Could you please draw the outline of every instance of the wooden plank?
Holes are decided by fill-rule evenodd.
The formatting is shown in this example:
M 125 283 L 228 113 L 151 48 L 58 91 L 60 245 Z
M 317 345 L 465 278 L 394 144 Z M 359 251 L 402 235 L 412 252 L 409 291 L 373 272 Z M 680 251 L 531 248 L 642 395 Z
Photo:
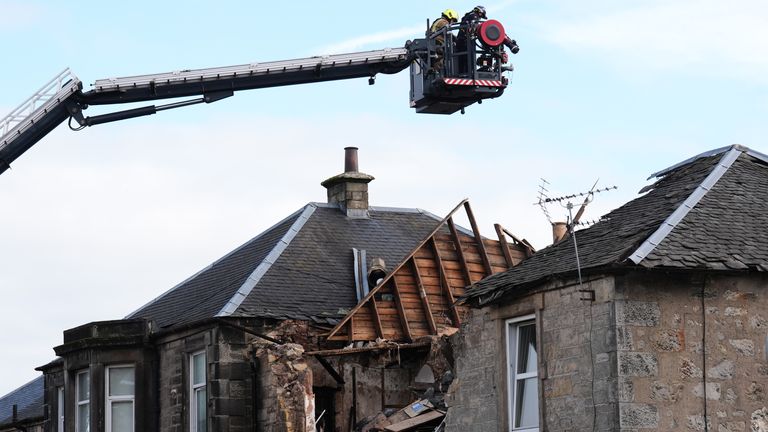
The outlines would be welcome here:
M 355 319 L 354 316 L 351 316 L 349 321 L 348 330 L 348 342 L 350 342 L 350 343 L 354 341 L 354 323 Z
M 432 245 L 436 264 L 439 271 L 441 283 L 447 300 L 454 326 L 457 327 L 461 325 L 461 320 L 455 308 L 455 301 L 445 270 L 443 269 L 443 265 L 437 245 L 437 244 L 433 237 Z
M 476 263 L 472 262 L 468 262 L 467 264 L 468 270 L 472 273 L 478 273 L 484 276 L 486 275 L 486 271 L 485 267 L 481 264 Z
M 412 267 L 414 276 L 416 280 L 424 311 L 425 317 L 426 319 L 432 334 L 437 334 L 437 328 L 434 319 L 426 292 L 424 288 L 423 284 L 417 264 L 415 259 L 411 259 Z
M 395 432 L 405 431 L 437 419 L 444 417 L 445 414 L 438 411 L 431 411 L 417 416 L 385 427 L 385 430 Z
M 485 246 L 482 240 L 482 237 L 473 214 L 469 202 L 465 202 L 464 205 L 467 215 L 469 219 L 472 230 L 474 234 L 476 243 L 488 275 L 492 275 L 492 268 L 485 249 Z
M 404 307 L 402 301 L 396 278 L 391 278 L 391 282 L 396 304 L 400 318 L 401 326 L 406 340 L 409 342 L 413 340 L 412 334 L 410 328 Z
M 452 218 L 449 218 L 447 222 L 452 235 L 455 248 L 458 257 L 458 261 L 460 265 L 463 272 L 466 283 L 466 285 L 470 285 L 472 283 L 469 270 L 467 264 L 458 232 Z
M 382 324 L 376 302 L 375 297 L 371 297 L 369 301 L 371 306 L 371 311 L 373 315 L 373 321 L 376 331 L 378 338 L 384 338 Z

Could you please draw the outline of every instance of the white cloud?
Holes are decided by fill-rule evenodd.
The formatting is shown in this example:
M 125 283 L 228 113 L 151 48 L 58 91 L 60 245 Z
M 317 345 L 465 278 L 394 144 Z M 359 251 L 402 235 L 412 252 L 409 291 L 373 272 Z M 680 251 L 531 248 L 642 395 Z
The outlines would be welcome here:
M 328 54 L 346 53 L 372 47 L 379 48 L 376 44 L 389 43 L 395 43 L 400 47 L 405 40 L 422 37 L 426 29 L 425 24 L 420 24 L 412 26 L 378 32 L 350 38 L 333 44 L 320 47 L 313 51 L 317 53 Z M 520 0 L 502 0 L 498 2 L 490 5 L 486 7 L 491 17 L 507 9 L 511 6 L 520 2 Z M 460 15 L 465 12 L 458 11 Z
M 397 46 L 401 46 L 405 40 L 421 34 L 426 30 L 423 24 L 417 26 L 407 27 L 355 37 L 316 49 L 316 53 L 329 54 L 335 54 L 352 52 L 371 47 L 372 45 L 386 43 L 397 43 Z
M 607 9 L 601 2 L 585 3 L 581 9 L 570 9 L 567 17 L 540 20 L 538 24 L 549 40 L 581 55 L 591 57 L 598 56 L 638 75 L 654 72 L 685 71 L 701 75 L 754 80 L 766 84 L 768 73 L 768 3 L 760 0 L 743 0 L 728 2 L 709 0 L 681 0 L 661 3 L 648 0 L 644 2 L 634 2 L 622 9 Z
M 6 0 L 1 3 L 2 13 L 0 16 L 0 34 L 5 33 L 20 29 L 47 19 L 49 15 L 46 9 L 40 5 L 30 2 L 25 2 Z

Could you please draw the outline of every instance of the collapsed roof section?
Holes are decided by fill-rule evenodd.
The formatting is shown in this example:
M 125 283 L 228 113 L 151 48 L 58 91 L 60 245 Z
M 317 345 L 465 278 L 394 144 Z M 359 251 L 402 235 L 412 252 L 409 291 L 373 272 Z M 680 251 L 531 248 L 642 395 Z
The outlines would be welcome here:
M 576 232 L 581 269 L 585 271 L 635 267 L 727 271 L 768 271 L 768 231 L 764 230 L 768 222 L 768 156 L 740 145 L 733 145 L 704 153 L 652 175 L 659 180 L 642 190 L 644 195 L 607 214 L 595 225 Z M 575 275 L 577 267 L 572 237 L 538 252 L 519 266 L 475 284 L 463 300 L 477 306 L 492 303 L 507 294 L 513 294 L 548 279 Z
M 335 327 L 328 336 L 328 340 L 347 341 L 370 341 L 379 338 L 395 341 L 412 341 L 423 336 L 439 334 L 448 328 L 459 327 L 467 312 L 467 307 L 455 304 L 455 299 L 465 294 L 465 287 L 495 273 L 504 271 L 518 264 L 533 253 L 533 248 L 523 240 L 519 240 L 498 225 L 496 229 L 499 240 L 486 239 L 481 236 L 468 201 L 464 200 L 445 217 L 393 270 L 377 281 L 370 282 L 376 286 Z M 472 233 L 456 227 L 452 216 L 461 208 L 465 209 L 472 228 Z

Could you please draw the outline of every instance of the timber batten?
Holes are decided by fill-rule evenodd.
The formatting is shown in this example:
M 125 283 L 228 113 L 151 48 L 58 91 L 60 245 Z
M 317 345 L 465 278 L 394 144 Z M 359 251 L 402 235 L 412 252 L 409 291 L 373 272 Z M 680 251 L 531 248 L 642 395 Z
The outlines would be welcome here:
M 485 239 L 481 235 L 467 199 L 457 205 L 413 251 L 408 255 L 341 320 L 328 335 L 328 340 L 347 341 L 371 341 L 379 338 L 394 341 L 412 342 L 422 336 L 437 335 L 449 328 L 458 328 L 468 311 L 468 306 L 455 304 L 455 299 L 465 294 L 465 287 L 490 275 L 503 271 L 525 259 L 530 252 L 525 244 L 514 238 L 514 243 L 507 242 L 503 235 L 507 231 L 499 226 L 495 228 L 500 240 Z M 463 207 L 473 231 L 458 228 L 453 219 L 454 214 Z

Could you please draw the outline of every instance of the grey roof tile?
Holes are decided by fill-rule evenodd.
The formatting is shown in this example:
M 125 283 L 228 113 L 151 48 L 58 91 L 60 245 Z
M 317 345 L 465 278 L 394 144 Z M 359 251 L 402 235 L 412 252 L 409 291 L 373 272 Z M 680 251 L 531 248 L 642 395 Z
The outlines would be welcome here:
M 41 376 L 0 398 L 0 428 L 12 422 L 13 405 L 17 405 L 17 413 L 19 421 L 39 418 L 43 416 L 43 400 L 44 378 Z
M 700 261 L 695 265 L 688 265 L 678 260 L 671 267 L 718 269 L 723 266 L 736 270 L 756 269 L 768 265 L 768 247 L 762 246 L 768 244 L 768 232 L 765 228 L 768 224 L 768 166 L 764 161 L 743 153 L 734 162 L 728 170 L 712 188 L 678 225 L 651 253 L 649 257 L 685 255 L 692 244 L 696 246 L 696 256 Z M 650 267 L 654 265 L 644 264 Z
M 437 223 L 434 217 L 424 212 L 405 209 L 371 209 L 369 219 L 348 218 L 336 208 L 330 208 L 326 206 L 316 210 L 290 244 L 256 286 L 234 315 L 239 316 L 268 316 L 280 318 L 293 318 L 310 319 L 330 322 L 343 316 L 345 311 L 356 305 L 352 248 L 365 249 L 369 261 L 375 257 L 382 257 L 388 266 L 394 266 L 434 229 Z
M 301 209 L 295 213 L 233 251 L 125 318 L 145 318 L 153 320 L 160 328 L 187 323 L 215 316 L 234 295 L 253 271 L 264 259 L 288 230 L 301 213 Z
M 768 165 L 768 157 L 740 146 L 733 146 L 706 153 L 658 173 L 662 177 L 652 185 L 641 190 L 644 195 L 611 212 L 595 225 L 575 233 L 582 269 L 630 265 L 629 256 L 635 257 L 641 244 L 650 251 L 635 262 L 645 267 L 694 268 L 717 270 L 765 270 L 768 266 L 768 249 L 762 246 L 768 243 Z M 573 238 L 563 241 L 540 251 L 516 267 L 478 282 L 469 290 L 465 299 L 476 305 L 492 302 L 505 294 L 551 277 L 574 274 L 576 267 Z M 659 233 L 659 244 L 646 245 L 650 237 Z M 674 220 L 675 213 L 683 217 L 678 221 Z
M 310 203 L 292 215 L 200 272 L 167 292 L 127 317 L 153 319 L 160 327 L 167 328 L 217 316 L 229 316 L 311 320 L 332 324 L 357 302 L 355 292 L 352 248 L 365 249 L 369 260 L 375 257 L 383 257 L 388 265 L 395 265 L 421 241 L 438 223 L 434 215 L 421 210 L 371 207 L 368 219 L 348 218 L 338 207 L 325 204 Z M 311 206 L 313 212 L 304 212 Z

